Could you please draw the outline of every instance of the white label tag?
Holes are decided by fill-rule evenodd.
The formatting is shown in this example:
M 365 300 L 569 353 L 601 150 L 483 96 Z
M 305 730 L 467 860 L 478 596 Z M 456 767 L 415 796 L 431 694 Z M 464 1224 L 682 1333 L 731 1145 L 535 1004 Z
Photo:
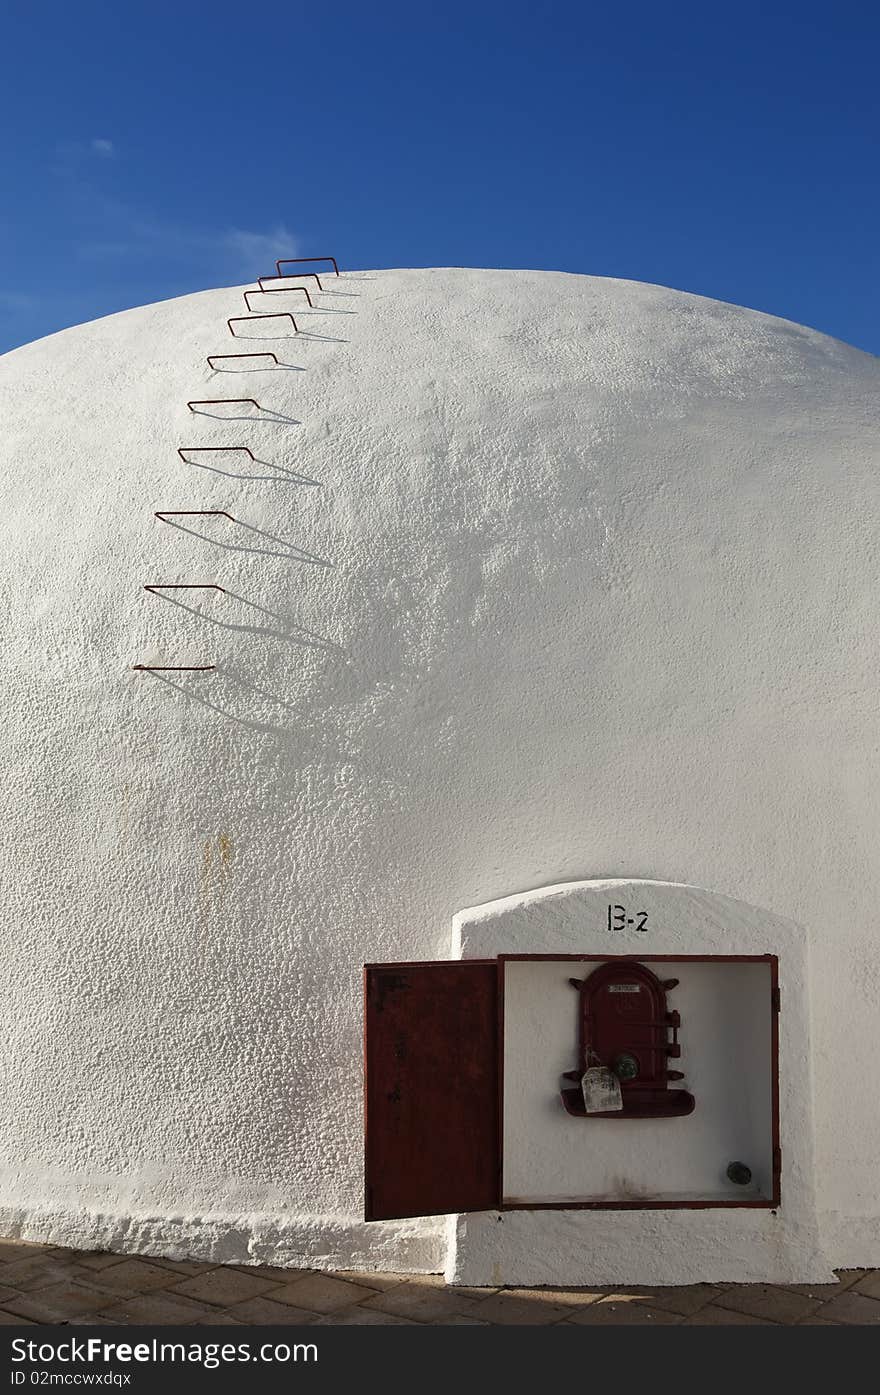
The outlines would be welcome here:
M 619 1111 L 623 1108 L 621 1087 L 618 1079 L 609 1068 L 602 1066 L 594 1066 L 587 1069 L 582 1078 L 582 1089 L 586 1114 Z
M 614 994 L 632 994 L 640 992 L 640 985 L 636 984 L 622 983 L 617 984 L 612 984 L 608 986 L 608 992 Z

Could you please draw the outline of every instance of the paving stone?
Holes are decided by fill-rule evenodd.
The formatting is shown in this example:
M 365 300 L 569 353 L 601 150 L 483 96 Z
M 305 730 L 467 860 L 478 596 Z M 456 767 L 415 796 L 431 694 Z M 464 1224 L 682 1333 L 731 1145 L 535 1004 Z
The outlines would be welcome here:
M 581 1309 L 567 1318 L 567 1322 L 576 1325 L 636 1325 L 655 1326 L 679 1324 L 682 1320 L 680 1314 L 662 1309 L 654 1308 L 641 1301 L 616 1301 L 610 1298 L 604 1298 L 599 1301 Z
M 123 1321 L 113 1319 L 100 1314 L 92 1314 L 88 1313 L 69 1319 L 65 1325 L 69 1326 L 74 1325 L 94 1327 L 97 1326 L 121 1326 L 128 1325 Z
M 4 1309 L 37 1322 L 48 1323 L 62 1322 L 88 1311 L 96 1311 L 108 1304 L 108 1294 L 74 1283 L 59 1283 L 37 1291 L 23 1293 L 4 1303 Z
M 690 1316 L 708 1303 L 719 1297 L 722 1291 L 718 1286 L 709 1284 L 698 1284 L 694 1285 L 639 1289 L 634 1296 L 634 1301 L 684 1316 Z
M 775 1325 L 765 1319 L 731 1309 L 719 1307 L 713 1303 L 702 1308 L 694 1314 L 684 1319 L 683 1325 Z
M 363 1307 L 426 1323 L 431 1323 L 443 1317 L 455 1315 L 474 1315 L 475 1301 L 458 1293 L 457 1289 L 450 1287 L 439 1288 L 416 1284 L 403 1283 L 387 1291 L 372 1295 Z
M 831 1298 L 839 1295 L 846 1288 L 839 1283 L 833 1283 L 825 1284 L 818 1283 L 814 1284 L 792 1284 L 782 1286 L 786 1291 L 822 1301 L 826 1301 Z
M 227 1308 L 237 1303 L 279 1289 L 274 1281 L 227 1267 L 220 1267 L 186 1279 L 174 1286 L 173 1292 L 201 1302 Z
M 530 1301 L 559 1304 L 564 1307 L 577 1308 L 589 1305 L 598 1301 L 609 1294 L 609 1290 L 605 1288 L 585 1288 L 567 1289 L 543 1287 L 529 1289 L 517 1287 L 505 1289 L 498 1291 L 512 1298 L 522 1298 Z M 488 1295 L 486 1290 L 470 1289 L 465 1292 L 477 1295 Z
M 476 1299 L 480 1299 L 491 1296 L 500 1291 L 499 1287 L 476 1287 L 460 1285 L 448 1285 L 446 1286 L 450 1291 L 462 1296 L 471 1297 Z M 545 1290 L 536 1290 L 539 1292 L 545 1292 Z
M 14 1261 L 18 1259 L 31 1257 L 35 1255 L 45 1255 L 48 1247 L 32 1242 L 17 1240 L 0 1240 L 0 1264 Z
M 301 1268 L 265 1265 L 233 1265 L 232 1268 L 241 1273 L 268 1279 L 277 1283 L 288 1284 L 317 1271 Z
M 555 1302 L 543 1296 L 541 1289 L 534 1292 L 542 1296 L 525 1298 L 504 1289 L 477 1303 L 468 1314 L 494 1325 L 546 1325 L 557 1322 L 572 1313 L 572 1307 Z
M 467 1316 L 459 1315 L 454 1315 L 439 1319 L 430 1325 L 480 1325 L 487 1326 L 492 1325 L 488 1321 Z
M 187 1277 L 207 1272 L 219 1266 L 213 1262 L 200 1262 L 181 1260 L 175 1260 L 164 1257 L 149 1256 L 149 1262 L 168 1269 L 183 1277 Z
M 362 1300 L 375 1297 L 375 1291 L 361 1285 L 339 1279 L 324 1273 L 313 1273 L 274 1291 L 271 1296 L 274 1300 L 315 1312 L 327 1314 L 357 1304 Z
M 328 1272 L 271 1265 L 229 1265 L 161 1257 L 124 1255 L 101 1250 L 83 1251 L 26 1241 L 0 1240 L 0 1326 L 65 1323 L 80 1326 L 162 1322 L 199 1325 L 585 1325 L 765 1325 L 877 1325 L 880 1321 L 880 1270 L 838 1270 L 838 1283 L 771 1285 L 702 1284 L 672 1287 L 498 1289 L 447 1285 L 443 1275 L 348 1271 Z
M 835 1323 L 866 1325 L 880 1325 L 880 1301 L 853 1290 L 845 1292 L 822 1307 L 820 1315 Z
M 77 1254 L 77 1265 L 97 1271 L 126 1261 L 130 1256 L 100 1251 L 94 1252 L 84 1252 Z
M 210 1310 L 204 1305 L 168 1290 L 157 1290 L 150 1293 L 134 1296 L 112 1306 L 105 1300 L 105 1307 L 94 1320 L 100 1324 L 106 1319 L 109 1324 L 142 1325 L 171 1325 L 194 1324 L 207 1317 Z
M 129 1296 L 171 1286 L 177 1282 L 175 1275 L 166 1269 L 146 1260 L 128 1258 L 116 1265 L 110 1266 L 93 1275 L 91 1281 L 98 1287 L 108 1292 L 122 1296 Z
M 718 1306 L 782 1324 L 795 1324 L 819 1307 L 817 1301 L 785 1289 L 762 1284 L 738 1285 L 723 1293 L 715 1300 Z
M 20 1259 L 7 1264 L 0 1269 L 3 1285 L 25 1291 L 44 1288 L 64 1280 L 74 1278 L 80 1271 L 73 1258 L 60 1260 L 52 1256 L 37 1255 L 29 1258 Z
M 234 1305 L 226 1314 L 245 1324 L 264 1325 L 274 1324 L 281 1325 L 297 1325 L 314 1323 L 316 1316 L 314 1312 L 274 1301 L 271 1297 L 258 1296 Z
M 392 1288 L 401 1283 L 411 1281 L 414 1276 L 406 1274 L 377 1272 L 343 1271 L 334 1271 L 334 1276 L 347 1282 L 351 1282 L 378 1291 L 383 1291 Z
M 311 1325 L 315 1326 L 330 1325 L 402 1325 L 419 1326 L 419 1324 L 407 1319 L 373 1309 L 368 1309 L 359 1305 L 326 1314 L 318 1319 Z

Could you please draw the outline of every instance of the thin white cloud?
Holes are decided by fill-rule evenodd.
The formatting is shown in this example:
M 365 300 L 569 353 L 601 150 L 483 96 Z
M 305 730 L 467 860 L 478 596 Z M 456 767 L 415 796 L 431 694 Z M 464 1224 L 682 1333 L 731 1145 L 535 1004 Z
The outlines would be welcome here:
M 276 258 L 296 255 L 298 240 L 283 224 L 277 224 L 267 231 L 233 228 L 215 231 L 137 214 L 115 200 L 97 196 L 90 201 L 90 212 L 99 214 L 101 231 L 105 236 L 82 239 L 77 252 L 83 259 L 164 259 L 181 266 L 197 263 L 208 272 L 209 278 L 253 279 L 273 272 Z
M 279 224 L 266 233 L 231 228 L 221 239 L 225 247 L 240 263 L 245 274 L 253 274 L 256 267 L 273 266 L 276 259 L 293 256 L 298 249 L 296 240 L 285 226 Z
M 97 163 L 114 159 L 117 150 L 110 138 L 95 138 L 87 146 L 80 142 L 69 142 L 57 147 L 55 173 L 67 204 L 68 222 L 74 234 L 70 251 L 83 261 L 126 262 L 142 267 L 147 263 L 165 263 L 162 274 L 172 279 L 175 287 L 182 284 L 194 289 L 208 285 L 236 283 L 273 273 L 275 259 L 296 256 L 300 244 L 285 224 L 278 222 L 264 230 L 234 226 L 212 228 L 165 218 L 118 198 L 97 175 Z

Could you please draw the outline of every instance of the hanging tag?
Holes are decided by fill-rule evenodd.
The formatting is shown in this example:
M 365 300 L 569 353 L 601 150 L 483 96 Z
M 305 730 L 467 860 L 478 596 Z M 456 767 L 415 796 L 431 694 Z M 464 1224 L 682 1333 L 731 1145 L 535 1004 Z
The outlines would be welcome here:
M 586 1114 L 621 1111 L 623 1107 L 622 1094 L 619 1081 L 612 1071 L 604 1066 L 592 1066 L 585 1071 L 581 1083 Z

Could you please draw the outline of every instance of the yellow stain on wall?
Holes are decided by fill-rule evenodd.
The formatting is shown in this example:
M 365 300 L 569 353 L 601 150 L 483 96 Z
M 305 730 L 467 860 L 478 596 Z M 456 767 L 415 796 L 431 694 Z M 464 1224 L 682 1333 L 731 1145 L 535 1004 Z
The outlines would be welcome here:
M 219 879 L 221 891 L 225 891 L 230 877 L 233 847 L 231 839 L 225 833 L 219 833 L 217 839 L 217 844 L 219 859 Z
M 202 845 L 202 858 L 200 896 L 203 913 L 206 919 L 216 910 L 229 885 L 233 855 L 233 841 L 223 832 L 216 836 L 205 839 Z

